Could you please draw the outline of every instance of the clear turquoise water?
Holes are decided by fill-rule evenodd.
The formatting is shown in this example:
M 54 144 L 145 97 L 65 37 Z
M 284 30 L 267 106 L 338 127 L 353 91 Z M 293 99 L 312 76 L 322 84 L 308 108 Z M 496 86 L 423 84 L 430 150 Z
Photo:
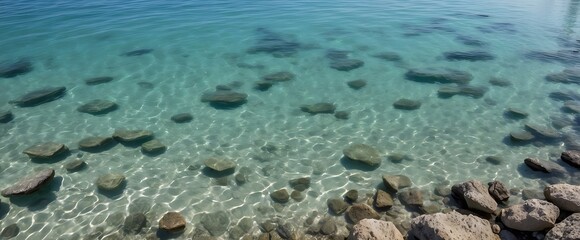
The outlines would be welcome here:
M 0 125 L 0 182 L 4 187 L 40 167 L 54 167 L 61 187 L 43 202 L 32 207 L 14 204 L 2 197 L 4 213 L 0 228 L 17 222 L 21 233 L 14 239 L 75 239 L 99 232 L 104 236 L 116 234 L 121 224 L 115 218 L 127 216 L 135 204 L 144 208 L 151 226 L 143 235 L 125 237 L 137 239 L 154 232 L 158 221 L 166 211 L 180 211 L 189 223 L 183 239 L 197 228 L 201 214 L 223 210 L 227 211 L 231 227 L 245 216 L 258 221 L 276 217 L 299 224 L 313 209 L 326 214 L 326 199 L 342 195 L 348 189 L 358 189 L 363 193 L 372 193 L 382 174 L 405 174 L 427 194 L 440 183 L 453 183 L 472 178 L 487 181 L 499 179 L 512 188 L 540 188 L 545 182 L 520 165 L 526 157 L 555 160 L 564 147 L 562 143 L 543 146 L 530 145 L 514 147 L 502 142 L 508 132 L 522 128 L 525 121 L 550 126 L 552 116 L 562 116 L 561 103 L 547 97 L 553 91 L 580 91 L 578 85 L 549 83 L 543 77 L 568 67 L 562 63 L 537 61 L 523 56 L 531 50 L 556 51 L 563 48 L 563 43 L 579 40 L 578 1 L 427 1 L 96 1 L 84 3 L 76 1 L 33 1 L 21 2 L 0 0 L 0 62 L 26 58 L 33 62 L 33 72 L 12 78 L 0 79 L 0 109 L 15 113 L 14 122 Z M 47 164 L 32 163 L 21 151 L 38 142 L 53 141 L 64 143 L 76 152 L 78 141 L 88 136 L 111 135 L 115 128 L 149 129 L 168 147 L 167 153 L 154 157 L 144 156 L 139 150 L 120 145 L 101 153 L 84 153 L 82 157 L 89 165 L 87 170 L 68 174 L 61 166 L 77 154 L 59 163 Z M 474 75 L 471 85 L 488 87 L 488 92 L 480 99 L 457 96 L 446 100 L 437 97 L 438 84 L 423 84 L 406 80 L 403 73 L 414 67 L 447 67 L 467 71 Z M 346 168 L 340 161 L 343 147 L 356 141 L 375 146 L 385 156 L 395 153 L 409 154 L 413 160 L 394 164 L 385 158 L 381 166 L 372 172 Z M 238 166 L 252 169 L 248 183 L 238 187 L 231 178 L 228 186 L 219 186 L 199 170 L 188 170 L 188 166 L 201 164 L 205 158 L 217 155 L 235 159 Z M 235 80 L 244 83 L 237 91 L 248 93 L 247 104 L 232 110 L 217 110 L 200 101 L 203 93 Z M 257 29 L 266 29 L 303 46 L 294 56 L 279 58 L 263 53 L 250 55 L 246 50 L 254 46 L 261 35 Z M 304 201 L 288 203 L 282 210 L 275 211 L 269 193 L 280 188 L 288 188 L 287 180 L 310 175 L 313 181 Z M 23 94 L 47 86 L 67 86 L 68 92 L 64 98 L 32 108 L 17 108 L 7 103 Z M 112 199 L 95 192 L 94 180 L 106 172 L 123 172 L 129 181 L 122 196 Z M 329 49 L 350 51 L 349 57 L 365 61 L 364 67 L 348 72 L 332 70 L 325 55 Z M 350 120 L 339 120 L 330 115 L 311 116 L 300 112 L 299 106 L 323 101 L 336 103 L 338 109 L 350 112 Z M 440 57 L 444 51 L 484 50 L 496 55 L 496 59 L 484 62 L 446 61 Z M 99 117 L 76 112 L 79 105 L 97 98 L 112 100 L 120 105 L 120 109 Z M 264 92 L 253 90 L 253 84 L 263 75 L 278 71 L 290 71 L 297 75 L 296 80 L 279 84 Z M 423 107 L 414 111 L 395 110 L 391 104 L 400 98 L 420 99 Z M 522 121 L 507 120 L 502 113 L 509 107 L 519 107 L 531 115 Z M 384 51 L 398 52 L 404 60 L 400 63 L 387 62 L 371 56 Z M 189 124 L 175 124 L 168 119 L 181 111 L 192 113 L 195 119 Z M 88 87 L 82 80 L 97 76 L 113 76 L 115 81 Z M 486 42 L 484 47 L 467 46 L 456 40 L 460 35 Z M 279 148 L 269 161 L 261 161 L 262 147 L 269 144 Z M 366 79 L 369 86 L 357 91 L 347 88 L 346 81 Z M 134 57 L 121 57 L 121 53 L 143 48 L 155 49 L 152 53 Z M 503 77 L 514 85 L 505 88 L 489 85 L 490 77 Z M 487 163 L 483 158 L 490 155 L 501 155 L 506 161 L 498 166 Z M 265 66 L 261 68 L 240 68 L 239 63 Z M 154 83 L 153 89 L 141 87 L 139 82 Z M 573 128 L 560 129 L 562 134 L 573 133 Z

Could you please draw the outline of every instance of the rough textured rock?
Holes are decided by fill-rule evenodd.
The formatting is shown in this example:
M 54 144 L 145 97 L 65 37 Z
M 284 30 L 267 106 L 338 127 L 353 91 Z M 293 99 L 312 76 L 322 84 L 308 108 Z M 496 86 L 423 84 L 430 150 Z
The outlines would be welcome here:
M 365 219 L 379 219 L 380 215 L 371 207 L 365 204 L 361 203 L 362 204 L 355 204 L 348 208 L 347 213 L 346 213 L 350 220 L 354 223 L 358 223 L 360 220 Z
M 412 189 L 407 189 L 403 191 L 397 193 L 398 197 L 402 204 L 410 206 L 423 206 L 423 198 L 422 194 L 420 190 L 416 188 L 410 188 Z
M 580 168 L 580 151 L 572 150 L 568 151 L 562 152 L 561 157 L 562 160 L 572 166 L 577 167 L 575 168 Z
M 327 204 L 330 210 L 334 213 L 338 215 L 339 215 L 345 212 L 349 206 L 346 202 L 341 199 L 336 198 L 332 198 L 327 200 Z
M 185 230 L 186 226 L 186 222 L 184 217 L 180 214 L 176 212 L 168 212 L 160 219 L 159 224 L 159 229 L 170 232 L 179 232 Z
M 31 107 L 56 100 L 64 96 L 66 92 L 66 87 L 48 87 L 50 88 L 45 88 L 33 91 L 26 94 L 15 100 L 10 101 L 20 107 Z
M 395 192 L 401 189 L 408 187 L 412 185 L 411 179 L 406 176 L 402 175 L 383 175 L 382 177 L 383 183 L 386 188 L 391 191 L 395 191 Z
M 117 109 L 118 105 L 117 104 L 113 102 L 108 100 L 97 99 L 89 102 L 78 107 L 77 111 L 94 115 L 100 115 L 108 113 L 113 111 Z
M 330 114 L 334 113 L 336 109 L 335 105 L 331 103 L 327 103 L 321 102 L 323 103 L 319 103 L 308 105 L 304 105 L 299 108 L 304 112 L 306 112 L 312 114 L 321 114 L 325 113 Z
M 290 81 L 294 79 L 295 79 L 295 74 L 285 71 L 280 71 L 282 72 L 278 72 L 270 74 L 269 74 L 262 76 L 263 81 L 280 82 Z
M 268 81 L 263 80 L 255 82 L 254 87 L 254 89 L 261 91 L 266 91 L 270 89 L 274 84 L 275 82 Z
M 569 216 L 561 222 L 555 225 L 555 227 L 550 230 L 545 236 L 544 240 L 576 240 L 580 239 L 580 213 L 576 213 Z
M 539 171 L 547 173 L 561 173 L 566 171 L 561 167 L 555 163 L 547 161 L 543 161 L 536 159 L 530 158 L 526 158 L 524 161 L 525 165 L 526 165 L 530 168 L 535 171 Z
M 560 208 L 560 209 L 572 212 L 579 213 L 580 211 L 580 186 L 568 184 L 556 184 L 548 186 L 544 189 L 544 194 L 547 200 L 551 202 Z
M 142 144 L 141 146 L 141 150 L 143 153 L 150 154 L 157 154 L 165 152 L 167 148 L 162 142 L 156 139 L 153 139 Z
M 420 108 L 421 106 L 421 102 L 404 98 L 402 99 L 400 99 L 393 103 L 393 107 L 397 109 L 406 110 L 415 110 Z
M 193 120 L 193 116 L 191 114 L 187 113 L 181 113 L 174 115 L 170 118 L 171 120 L 172 121 L 176 123 L 185 123 L 190 122 Z
M 309 188 L 310 186 L 311 181 L 310 177 L 304 177 L 295 179 L 289 181 L 289 185 L 294 189 L 298 191 L 303 191 Z
M 452 188 L 452 192 L 466 201 L 467 205 L 470 209 L 473 209 L 488 213 L 494 213 L 497 208 L 497 203 L 490 195 L 487 188 L 479 181 L 471 180 L 466 182 L 454 185 Z
M 287 203 L 289 200 L 289 194 L 287 190 L 285 189 L 281 189 L 271 193 L 270 196 L 275 202 L 282 203 Z
M 522 204 L 512 206 L 501 211 L 501 220 L 503 224 L 510 228 L 522 231 L 539 231 L 553 227 L 560 212 L 557 206 L 547 201 L 536 199 L 525 200 Z
M 357 90 L 362 88 L 366 86 L 367 84 L 366 80 L 360 79 L 356 80 L 354 80 L 347 82 L 347 85 L 351 88 Z
M 443 55 L 447 60 L 452 61 L 459 61 L 463 60 L 470 61 L 487 61 L 495 59 L 495 58 L 496 57 L 489 53 L 482 51 L 468 51 L 464 52 L 447 52 L 443 53 Z
M 506 188 L 502 182 L 497 181 L 493 181 L 488 183 L 488 191 L 491 196 L 498 202 L 503 202 L 508 200 L 510 196 L 508 189 Z
M 41 187 L 50 183 L 54 177 L 55 173 L 54 169 L 45 169 L 26 176 L 11 186 L 1 191 L 1 195 L 5 197 L 9 197 L 13 196 L 30 194 L 40 189 Z
M 100 176 L 97 180 L 96 184 L 99 190 L 106 191 L 112 191 L 117 190 L 122 186 L 125 181 L 125 176 L 121 174 L 115 173 L 111 173 Z
M 137 234 L 141 232 L 142 228 L 146 226 L 147 220 L 145 214 L 141 213 L 133 213 L 125 218 L 123 225 L 123 231 L 127 234 Z
M 121 142 L 127 143 L 131 143 L 143 141 L 153 138 L 153 132 L 146 130 L 132 130 L 120 129 L 116 129 L 114 133 L 113 134 L 113 138 L 118 141 Z
M 110 82 L 115 78 L 107 76 L 103 76 L 101 77 L 95 77 L 87 79 L 84 80 L 85 84 L 90 85 L 95 85 L 102 84 Z
M 100 137 L 96 136 L 98 137 L 88 137 L 83 139 L 78 143 L 79 147 L 79 149 L 87 151 L 90 151 L 95 150 L 108 145 L 112 143 L 114 138 L 110 137 Z
M 67 147 L 63 144 L 51 142 L 47 142 L 45 143 L 41 143 L 30 147 L 26 149 L 25 149 L 23 153 L 27 155 L 31 158 L 38 159 L 48 159 L 59 156 L 60 155 L 68 152 L 69 151 Z
M 205 166 L 211 169 L 219 172 L 224 171 L 235 168 L 236 167 L 236 163 L 235 162 L 225 158 L 214 157 L 210 157 L 204 161 Z
M 381 190 L 377 190 L 375 197 L 374 205 L 378 208 L 385 208 L 392 207 L 394 203 L 392 198 L 391 195 L 386 192 Z
M 382 159 L 381 159 L 379 151 L 368 145 L 364 144 L 351 144 L 343 150 L 343 154 L 349 159 L 354 161 L 358 161 L 366 164 L 370 166 L 379 166 L 381 163 Z
M 25 74 L 33 70 L 33 66 L 31 62 L 29 60 L 23 59 L 19 59 L 21 60 L 10 62 L 6 61 L 0 62 L 0 77 L 3 78 L 11 78 L 16 77 L 16 76 Z
M 395 226 L 392 222 L 385 221 L 372 219 L 363 219 L 353 226 L 353 228 L 347 240 L 403 240 L 403 236 Z
M 492 231 L 491 224 L 487 221 L 472 215 L 464 215 L 453 211 L 449 213 L 438 213 L 430 215 L 422 215 L 411 220 L 411 227 L 408 233 L 407 239 L 426 240 L 462 240 L 469 239 L 492 240 L 499 240 L 499 236 L 495 235 Z
M 204 228 L 209 231 L 209 233 L 213 236 L 219 236 L 225 233 L 227 230 L 229 226 L 230 222 L 228 215 L 225 211 L 219 211 L 211 213 L 205 214 L 201 217 L 201 221 L 200 221 Z
M 424 68 L 422 69 L 412 69 L 408 71 L 405 75 L 406 79 L 418 82 L 433 83 L 449 83 L 466 84 L 474 78 L 470 73 L 457 70 L 449 69 Z
M 13 120 L 14 119 L 14 115 L 9 111 L 0 111 L 0 123 L 7 123 Z

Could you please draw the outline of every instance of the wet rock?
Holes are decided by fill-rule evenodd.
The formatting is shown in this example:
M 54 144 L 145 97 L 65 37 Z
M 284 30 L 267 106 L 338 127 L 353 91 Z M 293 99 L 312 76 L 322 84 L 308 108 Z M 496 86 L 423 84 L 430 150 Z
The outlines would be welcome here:
M 31 62 L 25 59 L 21 59 L 19 60 L 14 62 L 10 62 L 6 61 L 0 62 L 0 77 L 3 78 L 11 78 L 31 72 L 33 70 L 33 66 Z
M 450 195 L 451 195 L 452 192 L 450 188 L 446 185 L 439 185 L 435 187 L 434 192 L 437 195 L 442 197 L 446 197 Z
M 353 203 L 357 201 L 358 199 L 358 191 L 353 189 L 350 190 L 346 192 L 348 193 L 345 193 L 343 197 L 344 197 L 347 202 Z
M 375 207 L 380 208 L 385 208 L 392 207 L 394 203 L 392 198 L 391 195 L 386 192 L 378 189 L 375 195 L 374 203 Z
M 458 51 L 456 52 L 447 52 L 443 53 L 444 58 L 450 61 L 460 61 L 464 60 L 469 61 L 487 61 L 495 59 L 495 56 L 487 52 L 481 51 L 468 51 L 462 52 Z
M 113 191 L 117 190 L 121 188 L 125 182 L 125 176 L 121 174 L 115 173 L 111 173 L 100 176 L 97 180 L 96 183 L 98 189 L 102 191 Z
M 554 128 L 558 129 L 558 130 L 574 124 L 574 120 L 564 115 L 558 115 L 556 116 L 550 116 L 551 123 Z
M 94 151 L 109 145 L 113 143 L 113 141 L 114 141 L 112 137 L 102 137 L 95 136 L 91 137 L 88 137 L 83 139 L 78 143 L 79 147 L 80 150 L 89 151 Z
M 392 52 L 383 52 L 379 53 L 372 55 L 373 57 L 387 61 L 401 61 L 402 59 L 402 58 L 398 53 Z
M 411 227 L 408 233 L 407 239 L 426 240 L 464 239 L 498 240 L 498 236 L 493 233 L 490 222 L 473 215 L 464 215 L 453 211 L 449 213 L 438 213 L 430 215 L 422 215 L 411 220 Z
M 274 84 L 274 82 L 268 81 L 257 81 L 254 86 L 254 89 L 261 91 L 266 91 L 270 89 Z
M 275 82 L 281 82 L 290 81 L 294 79 L 295 79 L 296 75 L 290 72 L 284 71 L 280 71 L 282 72 L 277 72 L 269 74 L 262 76 L 262 78 L 264 81 Z
M 343 149 L 343 154 L 349 159 L 355 161 L 361 162 L 374 167 L 379 166 L 381 163 L 382 159 L 381 159 L 379 151 L 368 145 L 364 144 L 352 144 Z
M 510 139 L 515 142 L 528 142 L 534 139 L 535 138 L 533 134 L 527 131 L 520 130 L 522 131 L 514 131 L 510 132 Z
M 415 110 L 420 108 L 421 104 L 421 102 L 404 98 L 402 98 L 393 103 L 393 107 L 396 109 L 407 110 Z
M 532 189 L 523 189 L 521 193 L 522 193 L 522 199 L 525 200 L 534 199 L 538 199 L 545 200 L 545 197 L 543 192 L 538 190 Z
M 17 224 L 12 224 L 4 228 L 0 234 L 0 238 L 3 239 L 10 239 L 15 237 L 19 234 L 19 230 L 20 230 Z
M 488 156 L 485 158 L 485 162 L 486 161 L 494 165 L 500 165 L 505 162 L 506 162 L 506 160 L 499 156 Z
M 397 192 L 398 198 L 404 205 L 411 206 L 423 206 L 423 199 L 422 194 L 420 190 L 416 188 L 412 188 L 398 193 Z
M 545 236 L 544 240 L 575 240 L 580 239 L 580 228 L 577 226 L 580 226 L 580 213 L 576 213 L 571 215 L 566 218 L 561 222 L 555 225 Z
M 265 233 L 271 232 L 275 230 L 277 226 L 273 221 L 269 220 L 264 222 L 259 226 L 261 231 Z
M 145 141 L 153 138 L 153 134 L 151 131 L 145 130 L 132 130 L 120 129 L 116 129 L 114 133 L 113 134 L 113 138 L 118 141 L 120 142 L 127 143 L 132 143 Z
M 327 204 L 330 210 L 334 213 L 338 215 L 340 215 L 346 211 L 349 206 L 348 204 L 341 199 L 336 198 L 332 198 L 327 200 Z
M 406 72 L 405 77 L 409 80 L 418 82 L 429 83 L 449 83 L 466 84 L 474 78 L 470 73 L 457 70 L 442 68 L 444 69 L 428 68 L 424 68 L 422 69 L 412 69 Z
M 396 192 L 401 189 L 408 187 L 410 187 L 412 184 L 411 180 L 406 176 L 402 175 L 383 175 L 382 178 L 383 183 L 388 190 Z
M 334 117 L 338 119 L 345 120 L 349 119 L 349 113 L 345 111 L 337 111 L 336 113 L 335 111 Z
M 309 188 L 311 180 L 310 177 L 304 177 L 295 179 L 289 181 L 289 185 L 294 189 L 298 191 L 303 191 Z
M 330 67 L 337 70 L 342 71 L 350 71 L 361 67 L 364 65 L 364 61 L 356 59 L 342 59 L 340 60 L 336 60 L 331 62 Z
M 67 162 L 64 166 L 64 167 L 67 171 L 68 172 L 74 172 L 79 171 L 86 167 L 87 166 L 86 162 L 78 159 L 77 159 Z
M 494 77 L 492 77 L 489 81 L 490 84 L 494 86 L 503 87 L 508 87 L 512 85 L 513 84 L 509 81 L 505 79 Z
M 498 202 L 503 202 L 508 200 L 510 196 L 508 189 L 504 186 L 504 184 L 499 181 L 488 182 L 488 191 L 491 196 L 492 197 Z
M 281 189 L 271 193 L 270 196 L 275 202 L 282 203 L 287 203 L 289 200 L 289 194 L 287 190 L 285 189 Z
M 564 112 L 576 114 L 580 113 L 580 101 L 566 101 L 563 106 L 562 109 Z
M 153 139 L 142 144 L 141 147 L 141 151 L 146 154 L 158 154 L 162 153 L 166 151 L 167 147 L 158 140 L 157 139 Z
M 229 226 L 230 222 L 228 215 L 225 211 L 216 211 L 218 212 L 208 213 L 210 214 L 205 214 L 201 217 L 201 221 L 200 221 L 204 228 L 209 231 L 212 236 L 220 236 L 224 234 L 227 230 Z
M 556 173 L 560 172 L 564 172 L 566 171 L 559 166 L 558 166 L 554 163 L 540 160 L 532 158 L 526 158 L 524 161 L 525 165 L 526 165 L 531 169 L 535 171 L 539 171 L 547 173 L 551 173 L 556 172 Z
M 305 196 L 301 191 L 295 191 L 297 190 L 291 192 L 290 197 L 294 200 L 298 202 L 302 202 L 300 201 L 304 200 Z
M 484 96 L 488 89 L 486 87 L 474 86 L 443 86 L 445 87 L 441 87 L 438 91 L 438 96 L 442 98 L 448 98 L 452 97 L 456 95 L 466 96 L 478 99 Z
M 331 114 L 335 112 L 336 107 L 334 104 L 330 103 L 326 103 L 322 102 L 323 103 L 318 103 L 314 104 L 301 106 L 300 109 L 304 112 L 306 112 L 312 114 L 322 114 L 324 113 Z
M 121 56 L 131 57 L 134 56 L 139 56 L 147 54 L 153 52 L 153 49 L 150 49 L 146 48 L 144 49 L 139 49 L 131 51 L 126 52 L 121 54 Z
M 61 98 L 65 95 L 66 91 L 66 87 L 48 87 L 50 88 L 45 88 L 33 91 L 26 94 L 15 100 L 10 101 L 20 107 L 32 107 L 37 106 L 41 104 L 53 101 Z
M 525 124 L 526 129 L 537 136 L 549 139 L 556 139 L 561 137 L 560 133 L 555 129 L 534 124 L 530 123 L 526 123 L 528 124 Z
M 351 88 L 357 90 L 362 88 L 366 86 L 367 84 L 366 80 L 358 79 L 359 80 L 355 80 L 347 82 L 347 85 Z
M 380 215 L 371 207 L 365 204 L 361 203 L 362 204 L 355 204 L 353 205 L 348 209 L 346 214 L 351 221 L 356 224 L 357 223 L 361 220 L 364 219 L 379 219 Z
M 85 84 L 90 85 L 97 85 L 106 83 L 110 82 L 115 78 L 107 76 L 102 76 L 104 77 L 95 77 L 87 79 L 84 80 Z
M 253 54 L 262 53 L 266 53 L 278 58 L 286 57 L 290 57 L 295 55 L 301 47 L 300 43 L 290 39 L 286 38 L 280 34 L 265 28 L 258 28 L 256 32 L 258 36 L 258 40 L 255 45 L 247 50 L 247 53 Z
M 458 198 L 464 199 L 470 209 L 478 210 L 483 212 L 490 213 L 494 213 L 497 208 L 497 204 L 495 200 L 490 195 L 487 188 L 479 181 L 474 180 L 470 180 L 453 186 L 452 191 Z
M 562 160 L 572 166 L 578 168 L 580 168 L 580 151 L 574 150 L 570 150 L 568 151 L 562 152 L 561 157 Z
M 238 185 L 242 185 L 246 183 L 248 179 L 247 175 L 242 173 L 239 173 L 235 175 L 234 179 Z
M 522 231 L 539 231 L 553 227 L 560 212 L 557 206 L 547 201 L 537 199 L 525 200 L 522 204 L 516 205 L 503 209 L 501 213 L 501 220 L 503 224 L 510 228 Z
M 331 235 L 336 233 L 337 229 L 337 227 L 335 221 L 331 218 L 326 218 L 324 219 L 323 219 L 319 222 L 320 226 L 320 233 L 321 233 L 325 235 Z
M 186 226 L 186 222 L 184 217 L 179 213 L 175 212 L 167 212 L 159 221 L 159 229 L 165 231 L 173 233 L 178 232 L 185 230 Z
M 24 195 L 29 194 L 35 192 L 44 186 L 49 184 L 52 180 L 54 178 L 55 172 L 53 169 L 45 169 L 24 177 L 14 184 L 7 188 L 1 191 L 1 195 L 5 197 L 10 197 L 20 195 Z
M 134 235 L 140 233 L 142 229 L 146 225 L 147 221 L 145 214 L 141 213 L 133 213 L 125 218 L 123 225 L 123 229 L 124 233 L 128 234 L 132 234 Z
M 45 142 L 47 143 L 43 143 L 37 144 L 26 149 L 25 149 L 23 153 L 29 156 L 30 158 L 35 159 L 49 159 L 54 158 L 62 154 L 65 154 L 69 152 L 69 149 L 63 144 L 51 142 Z
M 241 105 L 245 103 L 248 95 L 244 93 L 240 93 L 233 91 L 216 91 L 211 93 L 206 93 L 202 95 L 201 100 L 203 102 L 208 102 L 213 105 L 219 107 L 236 107 Z
M 527 118 L 529 114 L 525 111 L 521 109 L 509 107 L 505 112 L 505 115 L 510 118 L 517 119 L 522 119 Z
M 13 120 L 14 119 L 14 115 L 9 111 L 0 111 L 0 123 L 7 123 Z
M 191 122 L 193 120 L 193 116 L 191 114 L 187 113 L 182 113 L 174 115 L 173 115 L 170 120 L 176 123 L 184 123 Z
M 277 233 L 282 239 L 298 239 L 300 238 L 296 238 L 294 227 L 288 223 L 284 224 L 281 224 L 277 227 L 275 232 L 273 232 L 273 233 Z M 271 237 L 272 235 L 272 233 L 271 232 Z M 270 238 L 273 239 L 272 237 Z
M 385 221 L 372 219 L 363 219 L 353 226 L 353 228 L 348 238 L 350 240 L 362 240 L 364 239 L 368 240 L 375 239 L 404 240 L 403 236 L 395 226 L 392 222 Z
M 548 186 L 544 189 L 544 194 L 547 200 L 551 202 L 555 205 L 559 207 L 560 209 L 572 212 L 579 213 L 580 211 L 580 186 L 568 184 L 556 184 Z
M 215 157 L 210 157 L 204 161 L 205 166 L 211 169 L 219 172 L 224 171 L 235 168 L 236 167 L 236 163 L 235 162 L 225 158 Z
M 571 84 L 580 84 L 580 68 L 568 68 L 559 73 L 555 73 L 547 75 L 545 79 L 550 82 L 560 83 Z

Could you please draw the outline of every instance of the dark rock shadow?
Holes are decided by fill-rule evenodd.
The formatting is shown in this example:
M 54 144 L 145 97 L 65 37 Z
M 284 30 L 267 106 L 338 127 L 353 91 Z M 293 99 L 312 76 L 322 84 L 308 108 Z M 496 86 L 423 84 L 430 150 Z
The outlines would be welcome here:
M 502 139 L 502 143 L 503 143 L 508 146 L 513 147 L 518 147 L 527 145 L 533 142 L 531 141 L 516 141 L 512 140 L 510 136 L 507 136 Z
M 368 171 L 372 171 L 378 168 L 380 166 L 370 166 L 361 162 L 351 160 L 344 156 L 340 159 L 340 163 L 348 170 L 357 169 L 355 170 Z
M 106 190 L 102 190 L 97 188 L 97 193 L 114 200 L 120 198 L 123 194 L 126 188 L 127 184 L 127 180 L 124 180 L 121 184 L 117 189 L 108 191 Z
M 521 120 L 527 118 L 527 116 L 520 115 L 509 111 L 505 111 L 503 114 L 504 118 L 512 120 Z
M 8 214 L 10 210 L 10 205 L 6 203 L 2 202 L 1 204 L 0 202 L 0 220 L 4 219 Z
M 565 183 L 567 180 L 567 176 L 566 172 L 559 172 L 557 171 L 549 173 L 544 172 L 540 171 L 535 171 L 531 169 L 522 161 L 522 163 L 518 165 L 517 169 L 516 169 L 520 175 L 520 176 L 531 179 L 540 179 L 545 182 L 550 184 Z M 558 165 L 556 163 L 552 163 L 550 164 L 554 164 Z
M 235 109 L 244 105 L 247 101 L 244 100 L 244 101 L 233 103 L 227 103 L 211 102 L 208 104 L 212 107 L 218 110 L 230 110 Z
M 59 162 L 67 158 L 73 154 L 69 151 L 67 151 L 51 158 L 31 158 L 31 160 L 33 163 L 42 164 L 50 164 Z
M 234 168 L 223 171 L 216 171 L 210 168 L 206 167 L 205 166 L 202 170 L 202 174 L 208 177 L 213 178 L 220 178 L 232 175 L 235 173 L 235 169 Z
M 141 151 L 143 154 L 144 155 L 148 157 L 155 157 L 160 155 L 166 152 L 168 150 L 165 148 L 163 149 L 151 152 L 147 152 Z
M 150 137 L 148 137 L 141 139 L 133 141 L 118 141 L 120 144 L 126 147 L 132 148 L 136 148 L 141 147 L 142 144 L 151 140 L 155 137 L 152 136 Z
M 100 146 L 92 148 L 81 148 L 82 151 L 92 153 L 98 153 L 102 152 L 107 151 L 115 147 L 119 143 L 114 139 Z
M 185 231 L 185 230 L 177 232 L 169 232 L 164 230 L 158 229 L 156 233 L 156 236 L 160 239 L 176 239 L 181 237 Z
M 94 116 L 102 116 L 114 111 L 120 108 L 118 107 L 120 106 L 116 105 L 112 107 L 98 112 L 83 112 Z M 81 110 L 80 112 L 82 112 Z

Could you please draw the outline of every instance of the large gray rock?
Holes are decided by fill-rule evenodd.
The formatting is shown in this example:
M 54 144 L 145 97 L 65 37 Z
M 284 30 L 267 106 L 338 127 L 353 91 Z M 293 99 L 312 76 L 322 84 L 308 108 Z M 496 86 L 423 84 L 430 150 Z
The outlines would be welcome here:
M 404 188 L 409 187 L 413 184 L 412 183 L 409 177 L 402 175 L 383 175 L 382 177 L 383 183 L 386 188 L 391 191 L 397 191 Z
M 229 226 L 230 222 L 228 215 L 225 211 L 218 211 L 213 213 L 205 214 L 202 216 L 200 221 L 204 228 L 209 231 L 212 236 L 219 236 L 225 233 L 227 230 Z
M 26 149 L 25 149 L 23 153 L 34 159 L 48 159 L 59 156 L 60 155 L 68 152 L 70 150 L 63 144 L 51 142 L 45 142 L 47 143 L 43 143 L 37 144 Z
M 524 160 L 524 164 L 528 166 L 531 169 L 535 171 L 539 171 L 547 173 L 563 173 L 566 171 L 562 167 L 553 162 L 546 161 L 542 161 L 537 159 L 531 158 L 527 158 Z
M 375 201 L 374 203 L 377 208 L 383 208 L 392 207 L 394 203 L 393 199 L 392 199 L 391 195 L 386 192 L 379 189 L 376 193 L 375 196 Z
M 166 151 L 167 147 L 160 141 L 156 139 L 153 139 L 142 144 L 141 147 L 141 151 L 146 154 L 158 154 L 163 152 Z
M 572 166 L 577 167 L 575 168 L 580 168 L 580 151 L 572 150 L 568 151 L 562 152 L 561 157 L 562 160 Z
M 381 159 L 379 151 L 368 145 L 364 144 L 351 144 L 343 150 L 343 154 L 349 159 L 354 161 L 358 161 L 374 167 L 379 166 L 381 163 L 382 159 Z
M 363 203 L 359 203 L 361 204 L 355 204 L 350 207 L 347 211 L 347 215 L 352 222 L 357 224 L 360 220 L 365 219 L 379 219 L 380 215 L 371 207 Z
M 211 169 L 219 172 L 224 171 L 235 168 L 236 167 L 236 163 L 235 162 L 225 158 L 214 157 L 210 157 L 204 161 L 205 166 Z
M 125 181 L 125 176 L 121 174 L 115 173 L 110 173 L 101 176 L 97 179 L 96 184 L 98 189 L 104 191 L 112 191 L 117 190 L 122 187 L 122 185 Z
M 114 133 L 113 134 L 113 138 L 120 142 L 128 143 L 132 143 L 142 141 L 153 138 L 153 134 L 151 131 L 145 130 L 132 130 L 120 129 L 116 129 Z
M 580 211 L 580 186 L 568 184 L 556 184 L 548 186 L 544 189 L 544 194 L 547 200 L 551 202 L 560 208 L 560 209 L 572 212 L 579 213 Z
M 449 83 L 466 84 L 474 78 L 470 73 L 457 70 L 448 69 L 424 68 L 422 69 L 412 69 L 408 71 L 405 75 L 406 79 L 418 82 L 433 83 Z
M 45 169 L 38 172 L 26 176 L 11 186 L 1 191 L 1 195 L 5 197 L 9 197 L 19 195 L 24 195 L 32 193 L 40 189 L 41 187 L 50 183 L 54 177 L 55 173 L 54 169 Z
M 569 216 L 561 222 L 555 225 L 555 227 L 550 230 L 545 236 L 544 240 L 576 240 L 580 239 L 580 213 L 576 213 Z
M 113 102 L 108 100 L 97 99 L 86 103 L 82 105 L 77 108 L 77 111 L 94 115 L 100 115 L 108 113 L 117 109 L 118 105 L 117 104 Z
M 169 232 L 180 232 L 186 229 L 186 222 L 184 217 L 180 214 L 176 212 L 168 212 L 160 219 L 159 224 L 159 229 Z
M 88 137 L 81 140 L 78 144 L 79 145 L 79 149 L 87 151 L 90 151 L 95 150 L 108 145 L 112 143 L 114 138 L 110 137 L 101 137 L 95 136 L 93 137 Z
M 468 239 L 491 240 L 499 240 L 499 236 L 493 233 L 490 222 L 472 215 L 463 215 L 454 211 L 450 213 L 438 213 L 430 215 L 422 215 L 411 220 L 411 227 L 408 233 L 407 239 L 424 240 L 461 240 Z
M 353 226 L 353 228 L 347 240 L 403 240 L 404 238 L 403 236 L 395 226 L 392 222 L 385 221 L 372 219 L 363 219 Z
M 482 211 L 488 213 L 494 213 L 497 208 L 497 203 L 488 192 L 488 188 L 484 186 L 484 184 L 479 181 L 471 180 L 466 182 L 454 185 L 452 188 L 453 193 L 455 193 L 458 197 L 462 197 L 465 201 L 470 209 Z
M 510 228 L 522 231 L 539 231 L 553 227 L 560 212 L 559 208 L 555 205 L 547 201 L 536 199 L 525 200 L 522 204 L 512 206 L 501 211 L 501 220 L 503 224 Z
M 339 215 L 345 212 L 349 206 L 346 202 L 341 199 L 336 198 L 332 198 L 327 200 L 327 204 L 330 210 L 334 213 L 338 215 Z
M 45 88 L 33 91 L 24 95 L 17 99 L 10 102 L 15 104 L 20 107 L 31 107 L 56 100 L 64 96 L 66 92 L 66 87 L 53 87 L 49 88 Z
M 510 196 L 510 194 L 507 188 L 506 188 L 502 182 L 498 181 L 488 182 L 488 191 L 491 196 L 498 202 L 503 202 L 508 200 Z

